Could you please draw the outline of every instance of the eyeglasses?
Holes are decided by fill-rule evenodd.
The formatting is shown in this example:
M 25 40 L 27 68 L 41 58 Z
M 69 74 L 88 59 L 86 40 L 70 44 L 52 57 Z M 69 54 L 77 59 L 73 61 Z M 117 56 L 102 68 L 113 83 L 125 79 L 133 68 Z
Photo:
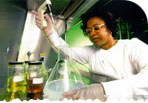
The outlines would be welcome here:
M 87 28 L 85 31 L 85 32 L 87 35 L 91 33 L 93 28 L 95 31 L 99 31 L 105 24 L 100 24 L 102 25 L 95 25 L 91 28 Z

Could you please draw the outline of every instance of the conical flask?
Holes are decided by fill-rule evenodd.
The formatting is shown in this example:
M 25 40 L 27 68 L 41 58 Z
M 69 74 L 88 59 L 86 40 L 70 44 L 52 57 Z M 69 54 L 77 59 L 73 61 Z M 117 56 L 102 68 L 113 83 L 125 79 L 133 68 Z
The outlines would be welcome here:
M 56 68 L 53 68 L 51 72 L 47 81 L 43 90 L 44 95 L 42 96 L 46 99 L 52 100 L 54 101 L 58 100 L 63 99 L 62 94 L 63 92 L 75 90 L 79 89 L 85 86 L 85 85 L 82 79 L 81 75 L 77 69 L 72 66 L 72 61 L 68 59 L 62 59 L 64 60 L 59 60 L 59 61 L 55 67 Z

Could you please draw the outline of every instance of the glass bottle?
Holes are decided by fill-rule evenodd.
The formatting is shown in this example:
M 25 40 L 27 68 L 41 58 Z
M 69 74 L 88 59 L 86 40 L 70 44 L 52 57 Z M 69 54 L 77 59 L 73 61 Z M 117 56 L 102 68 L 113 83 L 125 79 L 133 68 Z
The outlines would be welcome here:
M 25 83 L 24 83 L 27 87 L 27 77 L 29 69 L 29 62 L 31 61 L 25 61 L 24 64 L 24 73 Z
M 43 88 L 48 78 L 48 74 L 47 69 L 45 62 L 45 59 L 46 53 L 40 53 L 39 61 L 43 62 L 42 63 L 41 67 L 42 69 L 44 81 L 43 82 Z
M 27 77 L 27 97 L 28 97 L 35 100 L 41 96 L 43 87 L 43 74 L 41 66 L 42 63 L 38 61 L 39 62 L 31 62 L 27 63 L 29 64 L 29 67 Z
M 19 98 L 22 94 L 25 88 L 24 85 L 24 73 L 23 62 L 13 61 L 11 62 L 9 62 L 8 72 L 7 87 L 7 92 L 10 93 L 10 100 L 17 98 Z

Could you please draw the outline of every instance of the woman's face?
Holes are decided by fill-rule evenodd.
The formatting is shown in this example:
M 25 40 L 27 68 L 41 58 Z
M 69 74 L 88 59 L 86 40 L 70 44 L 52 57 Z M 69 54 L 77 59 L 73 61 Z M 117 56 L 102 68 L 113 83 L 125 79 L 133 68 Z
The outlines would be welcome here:
M 86 32 L 89 38 L 94 44 L 96 47 L 102 47 L 108 44 L 109 43 L 110 35 L 111 37 L 110 33 L 111 34 L 109 29 L 107 29 L 107 27 L 105 23 L 105 21 L 98 17 L 93 17 L 91 18 L 87 21 L 87 25 Z

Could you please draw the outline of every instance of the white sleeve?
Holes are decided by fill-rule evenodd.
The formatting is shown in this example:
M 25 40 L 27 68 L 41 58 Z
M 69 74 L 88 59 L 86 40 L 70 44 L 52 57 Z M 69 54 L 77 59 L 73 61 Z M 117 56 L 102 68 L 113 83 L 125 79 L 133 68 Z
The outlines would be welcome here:
M 137 74 L 132 76 L 128 78 L 125 78 L 121 80 L 118 80 L 107 82 L 102 83 L 103 85 L 107 96 L 115 98 L 129 98 L 127 99 L 136 98 L 140 98 L 148 99 L 148 45 L 147 45 L 141 41 L 137 39 L 133 39 L 128 43 L 133 43 L 132 47 L 131 48 L 130 55 L 131 53 L 133 63 L 138 73 Z
M 70 57 L 68 58 L 73 59 L 81 63 L 87 63 L 89 58 L 89 53 L 91 52 L 88 52 L 92 50 L 87 47 L 79 47 L 69 48 L 67 43 L 60 37 L 58 35 L 55 31 L 54 33 L 53 33 L 49 36 L 48 37 L 51 42 L 52 46 L 58 50 L 56 51 L 58 51 L 64 55 Z

